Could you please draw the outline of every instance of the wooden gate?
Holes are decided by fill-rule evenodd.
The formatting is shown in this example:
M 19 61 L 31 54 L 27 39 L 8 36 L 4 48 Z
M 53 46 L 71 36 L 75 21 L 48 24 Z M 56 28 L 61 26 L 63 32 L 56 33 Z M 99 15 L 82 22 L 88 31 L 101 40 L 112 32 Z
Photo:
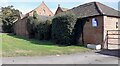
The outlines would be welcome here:
M 107 31 L 106 40 L 106 44 L 105 42 L 106 46 L 106 49 L 120 49 L 120 30 L 109 30 Z

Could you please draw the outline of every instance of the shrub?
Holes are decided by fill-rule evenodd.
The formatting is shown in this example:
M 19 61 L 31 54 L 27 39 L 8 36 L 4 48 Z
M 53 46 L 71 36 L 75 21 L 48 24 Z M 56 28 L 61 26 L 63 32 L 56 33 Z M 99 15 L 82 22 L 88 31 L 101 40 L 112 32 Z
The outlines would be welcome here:
M 47 40 L 51 39 L 51 29 L 52 21 L 50 20 L 46 20 L 44 27 L 44 39 Z
M 27 28 L 29 29 L 27 29 L 29 33 L 29 37 L 31 38 L 35 37 L 34 38 L 40 39 L 38 40 L 44 40 L 42 39 L 46 40 L 49 40 L 51 37 L 51 27 L 52 21 L 51 20 L 47 20 L 43 22 L 39 20 L 39 17 L 38 19 L 39 16 L 38 17 L 37 13 L 35 10 L 33 13 L 33 17 L 28 17 L 27 22 Z
M 37 28 L 38 28 L 39 23 L 40 25 L 40 21 L 38 17 L 39 17 L 36 11 L 33 12 L 33 17 L 31 16 L 28 17 L 27 22 L 27 29 L 29 33 L 29 37 L 32 38 L 37 36 L 38 32 Z
M 37 31 L 38 29 L 38 35 L 40 40 L 44 40 L 42 39 L 46 40 L 49 40 L 51 37 L 51 22 L 52 24 L 51 20 L 46 20 L 45 22 L 41 22 L 38 26 Z
M 74 26 L 76 22 L 76 18 L 74 14 L 70 12 L 62 12 L 64 13 L 57 14 L 53 20 L 52 21 L 52 38 L 57 44 L 64 45 L 71 45 L 72 44 L 73 36 L 73 32 Z
M 37 31 L 38 29 L 38 39 L 42 40 L 44 37 L 43 38 L 44 30 L 44 23 L 40 23 L 38 26 Z
M 34 27 L 34 21 L 33 17 L 29 16 L 27 20 L 27 29 L 29 34 L 29 38 L 33 38 L 35 34 Z

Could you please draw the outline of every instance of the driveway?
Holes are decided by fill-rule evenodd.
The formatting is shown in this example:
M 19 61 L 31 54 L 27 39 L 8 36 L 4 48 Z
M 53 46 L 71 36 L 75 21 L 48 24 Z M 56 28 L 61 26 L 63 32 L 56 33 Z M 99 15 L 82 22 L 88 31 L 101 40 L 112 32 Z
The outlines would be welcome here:
M 7 57 L 2 59 L 3 64 L 118 64 L 118 57 L 106 55 L 99 53 L 99 51 L 94 51 L 90 52 L 82 53 L 67 55 L 58 55 L 48 56 L 34 57 Z

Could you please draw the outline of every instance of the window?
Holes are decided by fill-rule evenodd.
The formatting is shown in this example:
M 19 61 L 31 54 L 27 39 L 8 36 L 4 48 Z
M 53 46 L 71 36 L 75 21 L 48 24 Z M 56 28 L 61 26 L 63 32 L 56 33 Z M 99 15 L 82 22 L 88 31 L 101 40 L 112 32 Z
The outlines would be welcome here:
M 118 28 L 118 22 L 116 22 L 116 28 Z
M 98 22 L 96 18 L 93 18 L 92 21 L 92 25 L 93 27 L 97 27 L 98 26 Z

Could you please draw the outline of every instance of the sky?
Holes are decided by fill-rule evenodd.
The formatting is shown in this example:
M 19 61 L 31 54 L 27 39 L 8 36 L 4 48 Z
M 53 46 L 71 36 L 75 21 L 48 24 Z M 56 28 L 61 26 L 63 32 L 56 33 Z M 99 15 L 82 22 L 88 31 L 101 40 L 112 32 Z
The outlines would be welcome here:
M 59 3 L 61 5 L 59 6 L 70 9 L 77 6 L 81 5 L 85 3 L 92 2 L 94 1 L 102 3 L 115 9 L 118 10 L 118 4 L 119 0 L 3 0 L 1 1 L 0 2 L 0 7 L 4 7 L 9 5 L 13 5 L 15 9 L 21 10 L 20 11 L 24 14 L 25 14 L 29 12 L 34 9 L 40 5 L 42 1 L 46 2 L 45 3 L 54 14 L 58 6 Z

